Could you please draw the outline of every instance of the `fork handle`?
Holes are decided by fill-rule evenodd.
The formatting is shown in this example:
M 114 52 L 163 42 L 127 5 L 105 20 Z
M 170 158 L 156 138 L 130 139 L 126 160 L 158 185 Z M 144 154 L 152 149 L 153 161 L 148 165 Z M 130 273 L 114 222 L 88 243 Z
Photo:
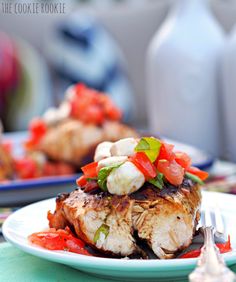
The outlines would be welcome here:
M 204 244 L 201 250 L 201 253 L 197 265 L 196 269 L 189 275 L 189 281 L 192 282 L 235 282 L 236 278 L 235 274 L 224 264 L 223 258 L 220 254 L 218 247 L 214 244 L 214 227 L 201 227 L 200 230 L 204 236 Z

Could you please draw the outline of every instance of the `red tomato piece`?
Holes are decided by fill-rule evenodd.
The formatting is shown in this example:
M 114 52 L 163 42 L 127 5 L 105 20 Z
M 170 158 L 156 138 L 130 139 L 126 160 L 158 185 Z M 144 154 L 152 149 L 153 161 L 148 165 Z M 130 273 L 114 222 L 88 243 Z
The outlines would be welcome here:
M 217 243 L 216 245 L 219 249 L 220 253 L 224 253 L 232 251 L 231 243 L 230 241 L 230 237 L 228 234 L 228 241 L 224 243 Z M 195 249 L 197 250 L 193 250 L 186 253 L 180 256 L 180 258 L 195 258 L 199 256 L 200 254 L 200 249 Z
M 130 161 L 143 173 L 146 179 L 146 180 L 154 178 L 157 176 L 157 172 L 155 167 L 151 161 L 149 159 L 145 153 L 141 152 L 137 152 L 134 156 L 130 157 Z
M 104 122 L 105 118 L 102 108 L 96 105 L 92 105 L 86 109 L 83 116 L 82 115 L 81 120 L 85 122 L 85 123 L 102 124 Z
M 174 185 L 178 185 L 182 184 L 184 176 L 184 169 L 174 160 L 170 161 L 166 160 L 159 160 L 158 164 L 157 165 L 157 170 L 162 173 L 169 182 Z
M 39 140 L 37 137 L 31 136 L 29 139 L 24 142 L 24 146 L 26 150 L 30 150 L 32 149 L 38 144 Z
M 87 181 L 85 176 L 83 175 L 76 180 L 76 184 L 81 187 L 84 187 L 86 185 Z
M 4 151 L 9 154 L 12 152 L 12 146 L 13 148 L 12 141 L 8 140 L 6 142 L 5 140 L 2 144 Z
M 189 258 L 194 258 L 199 257 L 200 253 L 200 249 L 195 249 L 197 250 L 193 250 L 186 253 L 180 256 L 179 258 L 184 258 L 182 259 Z
M 188 172 L 193 174 L 197 176 L 202 180 L 203 180 L 203 181 L 207 179 L 209 175 L 208 173 L 199 169 L 195 167 L 190 167 L 186 169 Z
M 189 168 L 191 164 L 191 159 L 186 153 L 182 152 L 175 152 L 175 161 L 185 169 Z
M 17 173 L 19 177 L 19 178 L 24 179 L 28 179 L 37 177 L 37 165 L 34 160 L 33 160 L 29 158 L 23 158 L 21 159 L 15 160 L 15 168 Z
M 218 243 L 216 244 L 219 249 L 221 253 L 225 253 L 231 251 L 232 251 L 231 243 L 230 239 L 230 235 L 228 235 L 228 241 L 225 243 Z
M 111 100 L 107 97 L 108 98 L 104 104 L 104 111 L 106 115 L 107 118 L 113 120 L 120 120 L 122 118 L 122 114 L 121 110 L 116 107 Z
M 55 164 L 56 171 L 56 175 L 70 175 L 74 173 L 75 172 L 73 167 L 72 166 L 68 164 L 63 162 L 60 162 Z
M 157 159 L 155 163 L 157 166 L 158 161 L 161 160 L 167 160 L 169 161 L 174 160 L 175 156 L 174 152 L 173 151 L 174 145 L 165 143 L 163 142 L 161 146 L 159 154 Z
M 86 178 L 90 178 L 97 177 L 98 173 L 97 172 L 97 168 L 98 162 L 91 162 L 93 163 L 89 163 L 89 164 L 82 167 L 81 168 L 81 169 L 83 172 Z
M 50 162 L 46 162 L 43 167 L 43 176 L 51 176 L 56 175 L 56 168 L 54 164 Z
M 32 234 L 28 237 L 29 241 L 44 248 L 51 250 L 65 250 L 85 255 L 92 255 L 83 247 L 85 247 L 85 243 L 81 240 L 73 236 L 71 232 L 68 227 L 64 230 L 60 229 L 56 230 L 57 229 L 51 228 L 46 231 L 34 233 Z
M 40 138 L 41 137 L 46 133 L 47 129 L 47 127 L 45 123 L 42 119 L 38 118 L 34 118 L 31 122 L 29 128 L 33 136 L 36 136 Z

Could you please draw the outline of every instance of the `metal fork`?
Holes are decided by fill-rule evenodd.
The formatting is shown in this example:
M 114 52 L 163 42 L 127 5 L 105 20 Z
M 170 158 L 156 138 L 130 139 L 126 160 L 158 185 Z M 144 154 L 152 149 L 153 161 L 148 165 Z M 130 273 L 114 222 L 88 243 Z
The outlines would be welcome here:
M 201 250 L 201 253 L 197 263 L 197 266 L 193 272 L 189 276 L 189 281 L 192 282 L 235 282 L 236 278 L 235 274 L 228 268 L 224 262 L 223 257 L 220 253 L 218 248 L 215 244 L 214 239 L 214 235 L 222 237 L 224 236 L 224 224 L 221 216 L 220 211 L 218 206 L 215 206 L 213 213 L 214 221 L 212 221 L 211 213 L 207 207 L 205 208 L 204 215 L 204 225 L 201 226 L 199 230 L 203 234 L 204 238 L 204 244 Z

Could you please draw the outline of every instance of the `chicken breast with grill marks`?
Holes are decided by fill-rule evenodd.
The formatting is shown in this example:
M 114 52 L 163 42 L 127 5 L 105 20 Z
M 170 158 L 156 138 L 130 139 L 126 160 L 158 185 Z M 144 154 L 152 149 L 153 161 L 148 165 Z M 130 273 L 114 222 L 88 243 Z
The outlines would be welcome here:
M 161 191 L 151 184 L 146 184 L 138 191 L 129 195 L 122 196 L 112 195 L 107 192 L 86 193 L 80 189 L 66 195 L 58 197 L 56 209 L 53 214 L 49 212 L 48 216 L 50 227 L 60 228 L 64 228 L 68 225 L 73 227 L 78 237 L 82 239 L 91 246 L 103 252 L 112 254 L 118 256 L 128 256 L 139 251 L 140 243 L 139 239 L 145 240 L 157 257 L 164 259 L 173 257 L 176 252 L 187 247 L 191 243 L 200 215 L 199 211 L 201 200 L 201 194 L 199 185 L 194 183 L 190 180 L 184 179 L 183 185 L 176 187 L 167 184 Z M 107 229 L 107 232 L 99 232 L 104 225 Z

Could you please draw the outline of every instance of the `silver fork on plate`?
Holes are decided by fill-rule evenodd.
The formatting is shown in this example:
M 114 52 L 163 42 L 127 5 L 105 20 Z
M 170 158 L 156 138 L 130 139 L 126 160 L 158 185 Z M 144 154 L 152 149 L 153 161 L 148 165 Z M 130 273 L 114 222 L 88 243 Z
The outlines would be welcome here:
M 224 225 L 222 217 L 218 206 L 215 206 L 212 215 L 207 207 L 206 207 L 204 211 L 204 225 L 200 226 L 200 231 L 204 237 L 204 244 L 201 250 L 201 253 L 197 263 L 197 266 L 193 272 L 189 276 L 189 281 L 192 282 L 236 282 L 236 277 L 234 273 L 228 268 L 224 262 L 223 256 L 220 253 L 218 248 L 215 244 L 214 239 L 214 234 L 223 238 L 224 234 Z M 203 222 L 202 218 L 200 222 Z M 211 219 L 214 218 L 214 220 Z

